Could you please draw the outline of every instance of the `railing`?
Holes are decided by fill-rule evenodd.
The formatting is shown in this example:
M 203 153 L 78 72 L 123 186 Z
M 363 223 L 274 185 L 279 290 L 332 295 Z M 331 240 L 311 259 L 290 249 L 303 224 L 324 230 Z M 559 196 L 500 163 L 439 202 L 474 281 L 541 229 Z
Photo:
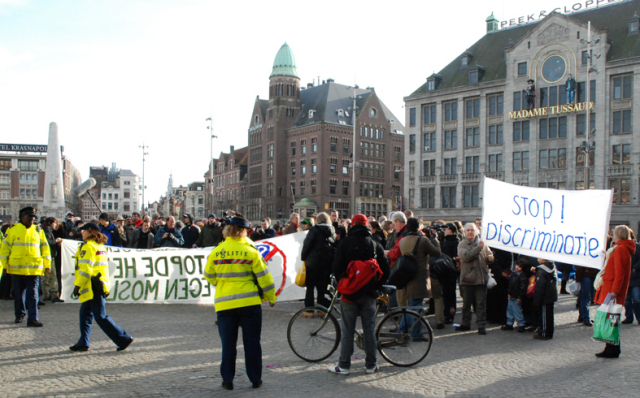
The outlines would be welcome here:
M 424 184 L 435 185 L 436 183 L 436 176 L 421 176 L 420 179 L 420 184 Z
M 452 174 L 448 175 L 441 175 L 440 178 L 440 183 L 443 184 L 456 184 L 457 182 L 457 174 Z
M 625 176 L 632 175 L 633 173 L 632 165 L 628 164 L 624 164 L 626 165 L 613 165 L 607 166 L 607 176 Z
M 486 177 L 498 180 L 504 181 L 504 172 L 502 171 L 497 171 L 495 172 L 489 172 L 485 173 L 485 175 Z
M 462 174 L 461 180 L 463 183 L 468 182 L 479 182 L 480 180 L 481 174 L 477 173 L 472 173 L 474 174 Z

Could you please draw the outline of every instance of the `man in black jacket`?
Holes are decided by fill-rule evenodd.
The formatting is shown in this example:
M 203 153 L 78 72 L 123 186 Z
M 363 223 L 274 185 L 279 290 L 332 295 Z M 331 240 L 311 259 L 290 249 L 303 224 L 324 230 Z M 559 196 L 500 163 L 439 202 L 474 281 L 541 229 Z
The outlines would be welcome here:
M 557 272 L 555 268 L 555 264 L 551 261 L 539 258 L 538 261 L 539 265 L 536 269 L 536 281 L 535 292 L 533 300 L 534 322 L 537 322 L 539 332 L 533 336 L 534 339 L 543 340 L 549 340 L 553 338 L 554 330 L 554 303 L 558 300 L 557 283 Z
M 261 228 L 256 228 L 255 233 L 251 234 L 250 239 L 254 242 L 261 240 L 268 239 L 276 237 L 276 231 L 270 227 L 270 220 L 266 218 L 261 220 Z
M 317 300 L 318 304 L 326 308 L 330 305 L 330 301 L 325 297 L 334 256 L 336 236 L 333 226 L 329 224 L 329 216 L 323 212 L 318 215 L 318 224 L 312 227 L 307 234 L 304 241 L 301 253 L 301 260 L 305 262 L 306 272 L 306 286 L 305 307 L 310 307 L 314 306 L 314 290 L 317 290 Z M 302 317 L 313 317 L 313 313 L 306 312 Z
M 342 332 L 340 360 L 337 366 L 333 365 L 328 368 L 329 372 L 345 375 L 350 374 L 351 356 L 353 354 L 354 334 L 357 318 L 360 314 L 363 329 L 364 344 L 366 356 L 365 360 L 366 374 L 378 372 L 378 366 L 376 362 L 376 341 L 374 332 L 375 324 L 376 292 L 373 290 L 366 292 L 352 303 L 342 300 L 341 305 L 342 312 L 341 325 Z M 389 265 L 384 253 L 384 249 L 371 238 L 371 232 L 367 227 L 368 221 L 365 215 L 359 214 L 352 218 L 352 226 L 349 230 L 347 236 L 339 242 L 333 264 L 333 274 L 339 280 L 346 275 L 347 268 L 351 261 L 358 260 L 364 261 L 375 258 L 383 272 L 383 276 L 377 287 L 381 286 L 388 278 L 390 271 Z
M 444 308 L 445 324 L 452 324 L 453 322 L 456 311 L 456 289 L 457 277 L 453 275 L 449 275 L 449 276 L 440 280 L 444 303 Z M 458 237 L 458 230 L 455 224 L 451 223 L 445 224 L 444 233 L 444 238 L 441 243 L 441 252 L 448 256 L 457 264 L 459 264 L 458 255 L 458 247 L 460 240 Z
M 196 243 L 200 234 L 199 228 L 193 225 L 193 220 L 191 215 L 186 213 L 183 218 L 185 225 L 180 232 L 184 238 L 184 242 L 182 247 L 187 248 L 191 248 L 196 247 Z

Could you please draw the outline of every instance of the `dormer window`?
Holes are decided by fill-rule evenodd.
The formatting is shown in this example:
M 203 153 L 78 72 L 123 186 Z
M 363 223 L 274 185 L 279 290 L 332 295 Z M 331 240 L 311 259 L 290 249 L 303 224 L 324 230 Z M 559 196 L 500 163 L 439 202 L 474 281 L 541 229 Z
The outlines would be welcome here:
M 473 56 L 471 52 L 467 51 L 461 56 L 460 61 L 460 66 L 461 68 L 465 68 L 469 65 Z
M 337 112 L 339 117 L 344 117 L 344 110 L 342 109 L 338 109 L 338 111 Z
M 435 91 L 439 85 L 442 79 L 440 75 L 439 75 L 435 73 L 433 74 L 427 78 L 427 91 Z
M 309 118 L 313 118 L 314 116 L 315 110 L 309 110 Z
M 483 78 L 485 70 L 482 66 L 478 65 L 477 64 L 474 68 L 469 71 L 469 84 L 475 84 L 477 83 Z
M 637 35 L 639 34 L 640 24 L 640 18 L 637 14 L 637 11 L 629 21 L 628 24 L 628 35 Z
M 255 125 L 258 125 L 259 121 L 259 116 L 257 115 L 255 115 L 254 122 Z

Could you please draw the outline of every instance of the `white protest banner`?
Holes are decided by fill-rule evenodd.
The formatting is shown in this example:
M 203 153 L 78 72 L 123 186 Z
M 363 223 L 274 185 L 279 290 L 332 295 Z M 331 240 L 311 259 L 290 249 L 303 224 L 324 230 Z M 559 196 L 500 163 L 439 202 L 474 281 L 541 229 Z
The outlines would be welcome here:
M 610 217 L 612 198 L 612 190 L 581 190 L 571 191 L 513 185 L 489 178 L 484 178 L 482 224 L 482 239 L 488 246 L 539 258 L 600 269 L 603 265 L 607 231 Z
M 203 274 L 211 248 L 185 249 L 175 248 L 135 249 L 107 247 L 109 262 L 109 272 L 111 280 L 111 292 L 106 301 L 118 303 L 173 303 L 214 304 L 215 288 L 204 279 Z M 271 239 L 259 241 L 254 244 L 263 256 L 274 279 L 278 300 L 294 300 L 304 298 L 305 290 L 294 283 L 297 270 L 301 267 L 300 251 L 307 232 L 301 232 Z M 71 297 L 74 284 L 75 255 L 81 242 L 69 240 L 62 240 L 62 295 L 67 302 L 78 302 Z

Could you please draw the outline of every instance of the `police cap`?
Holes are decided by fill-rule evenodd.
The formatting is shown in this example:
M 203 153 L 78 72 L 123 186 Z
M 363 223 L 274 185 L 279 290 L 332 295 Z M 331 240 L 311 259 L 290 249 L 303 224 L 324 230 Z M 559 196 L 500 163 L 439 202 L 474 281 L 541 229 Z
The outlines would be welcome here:
M 89 222 L 78 228 L 78 231 L 87 230 L 92 230 L 100 232 L 100 230 L 98 226 L 95 223 Z
M 37 209 L 33 207 L 29 206 L 28 206 L 19 210 L 19 214 L 20 216 L 25 215 L 31 215 L 36 216 L 37 214 Z

